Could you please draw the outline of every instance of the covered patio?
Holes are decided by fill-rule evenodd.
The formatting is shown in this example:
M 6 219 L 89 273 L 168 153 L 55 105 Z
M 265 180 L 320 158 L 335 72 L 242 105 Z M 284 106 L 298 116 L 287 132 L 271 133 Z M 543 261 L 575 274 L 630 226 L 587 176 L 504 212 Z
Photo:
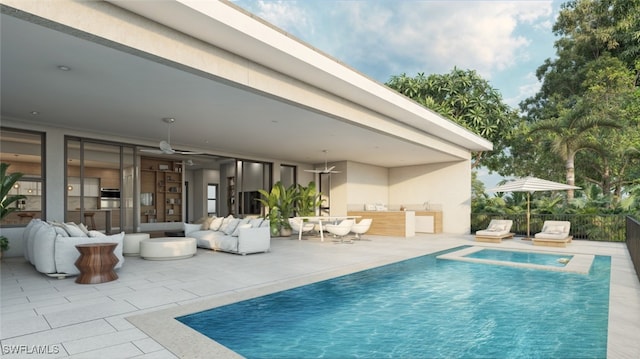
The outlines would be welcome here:
M 186 338 L 173 328 L 178 323 L 171 319 L 171 313 L 196 311 L 402 260 L 463 245 L 535 250 L 530 242 L 516 239 L 498 244 L 473 242 L 473 236 L 435 235 L 421 234 L 410 239 L 368 235 L 371 240 L 348 245 L 339 245 L 313 238 L 301 241 L 282 238 L 273 238 L 271 253 L 241 256 L 199 249 L 196 256 L 188 259 L 171 261 L 146 261 L 136 257 L 127 257 L 116 281 L 94 285 L 77 285 L 72 278 L 58 280 L 39 273 L 22 258 L 7 258 L 2 261 L 2 315 L 1 336 L 4 358 L 20 357 L 24 354 L 8 354 L 7 350 L 36 345 L 47 349 L 50 353 L 32 357 L 115 358 L 159 358 L 196 357 L 198 353 L 223 357 L 235 357 L 233 353 L 203 337 L 187 334 Z M 624 243 L 576 241 L 567 248 L 534 248 L 538 251 L 604 255 L 612 257 L 608 343 L 608 358 L 627 358 L 638 357 L 640 350 L 637 334 L 640 330 L 640 286 Z

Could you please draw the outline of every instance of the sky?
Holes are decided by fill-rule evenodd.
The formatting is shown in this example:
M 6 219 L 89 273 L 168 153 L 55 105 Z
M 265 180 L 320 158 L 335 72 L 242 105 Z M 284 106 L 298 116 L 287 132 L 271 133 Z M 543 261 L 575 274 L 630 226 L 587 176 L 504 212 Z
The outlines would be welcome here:
M 551 31 L 563 0 L 512 0 L 508 1 L 436 0 L 237 0 L 234 3 L 375 80 L 385 84 L 393 75 L 440 74 L 448 73 L 455 67 L 465 70 L 474 70 L 500 92 L 505 103 L 516 109 L 521 101 L 535 94 L 540 87 L 534 71 L 548 58 L 555 56 L 554 42 L 556 38 Z M 479 176 L 488 188 L 501 179 L 480 170 Z

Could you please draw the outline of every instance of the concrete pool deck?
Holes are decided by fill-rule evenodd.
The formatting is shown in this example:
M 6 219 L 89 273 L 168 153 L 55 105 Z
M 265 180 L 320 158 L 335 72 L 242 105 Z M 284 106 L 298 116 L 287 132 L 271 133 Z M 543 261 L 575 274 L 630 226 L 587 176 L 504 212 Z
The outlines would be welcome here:
M 517 238 L 496 244 L 475 242 L 472 236 L 434 235 L 421 234 L 409 239 L 377 236 L 366 236 L 372 241 L 357 241 L 353 244 L 338 244 L 313 238 L 301 241 L 291 239 L 273 238 L 271 253 L 242 256 L 199 249 L 196 257 L 172 261 L 146 261 L 136 257 L 126 257 L 124 267 L 118 271 L 119 279 L 113 282 L 94 285 L 78 285 L 72 278 L 59 280 L 40 274 L 22 258 L 5 258 L 2 263 L 0 339 L 4 358 L 21 358 L 30 350 L 29 358 L 98 358 L 185 358 L 238 357 L 234 353 L 175 321 L 173 317 L 333 277 L 463 245 L 546 252 L 612 256 L 608 345 L 608 358 L 640 358 L 640 286 L 624 243 L 574 241 L 567 248 L 533 247 L 532 243 Z

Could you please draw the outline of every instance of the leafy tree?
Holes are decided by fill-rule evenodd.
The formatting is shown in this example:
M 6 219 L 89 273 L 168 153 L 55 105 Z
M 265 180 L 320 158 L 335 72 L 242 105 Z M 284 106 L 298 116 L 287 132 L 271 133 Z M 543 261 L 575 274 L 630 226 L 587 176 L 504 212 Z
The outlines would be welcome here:
M 637 173 L 632 164 L 637 164 L 638 141 L 640 130 L 638 119 L 640 105 L 638 91 L 638 55 L 640 51 L 640 0 L 578 0 L 564 3 L 553 32 L 560 37 L 555 43 L 558 57 L 553 60 L 547 59 L 537 72 L 538 78 L 543 81 L 540 91 L 533 97 L 524 101 L 521 106 L 530 130 L 528 139 L 536 139 L 527 146 L 517 145 L 511 150 L 515 157 L 524 154 L 530 156 L 533 148 L 536 158 L 548 157 L 561 159 L 564 163 L 567 182 L 574 185 L 576 169 L 581 166 L 582 182 L 598 183 L 606 193 L 612 189 L 621 194 L 623 186 L 630 184 L 630 172 Z
M 441 75 L 435 74 L 427 76 L 420 72 L 414 77 L 403 74 L 391 78 L 386 85 L 394 89 L 424 106 L 450 119 L 477 134 L 494 143 L 494 150 L 490 152 L 480 152 L 474 154 L 472 167 L 476 168 L 483 165 L 492 170 L 498 170 L 501 158 L 499 156 L 507 146 L 517 119 L 517 113 L 507 105 L 503 103 L 501 94 L 473 70 L 462 70 L 455 68 L 450 73 Z

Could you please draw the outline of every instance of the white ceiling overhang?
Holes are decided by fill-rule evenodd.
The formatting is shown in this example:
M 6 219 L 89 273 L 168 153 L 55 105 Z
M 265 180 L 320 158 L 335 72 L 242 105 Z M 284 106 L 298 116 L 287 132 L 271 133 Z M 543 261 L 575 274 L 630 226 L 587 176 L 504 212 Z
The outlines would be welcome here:
M 2 116 L 70 128 L 82 127 L 85 131 L 140 139 L 152 143 L 166 136 L 166 129 L 160 121 L 161 117 L 176 117 L 177 121 L 172 130 L 172 144 L 187 149 L 201 149 L 212 153 L 222 151 L 316 164 L 324 159 L 322 149 L 329 148 L 333 160 L 349 160 L 391 167 L 468 159 L 469 151 L 491 150 L 490 143 L 376 82 L 225 2 L 179 1 L 123 1 L 112 1 L 117 7 L 104 3 L 64 2 L 46 3 L 3 0 L 2 27 Z M 40 112 L 39 118 L 29 118 L 26 114 L 33 109 Z M 63 74 L 56 65 L 67 65 L 73 70 Z

